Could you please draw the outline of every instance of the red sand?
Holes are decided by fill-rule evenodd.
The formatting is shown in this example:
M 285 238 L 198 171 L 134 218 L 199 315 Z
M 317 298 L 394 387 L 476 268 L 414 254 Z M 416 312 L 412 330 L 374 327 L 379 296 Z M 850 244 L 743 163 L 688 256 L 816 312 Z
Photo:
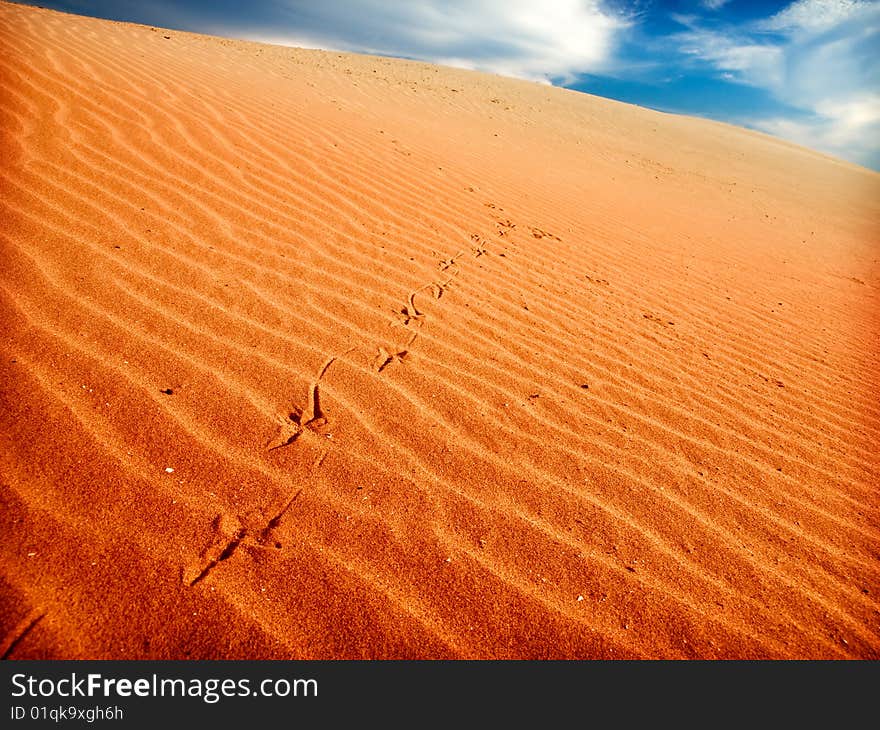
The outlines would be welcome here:
M 878 322 L 880 175 L 762 135 L 707 121 L 671 116 L 555 88 L 412 62 L 265 46 L 0 4 L 0 205 L 2 353 L 0 652 L 13 658 L 766 657 L 877 658 L 880 654 Z

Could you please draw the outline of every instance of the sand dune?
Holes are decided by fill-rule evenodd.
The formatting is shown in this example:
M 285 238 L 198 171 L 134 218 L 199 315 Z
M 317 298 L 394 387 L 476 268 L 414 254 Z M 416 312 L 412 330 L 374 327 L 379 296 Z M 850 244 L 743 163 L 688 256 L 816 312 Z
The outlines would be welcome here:
M 880 658 L 880 421 L 878 344 L 880 308 L 880 175 L 765 136 L 709 121 L 667 115 L 556 88 L 406 61 L 259 45 L 0 4 L 0 187 L 2 354 L 0 652 L 12 658 Z

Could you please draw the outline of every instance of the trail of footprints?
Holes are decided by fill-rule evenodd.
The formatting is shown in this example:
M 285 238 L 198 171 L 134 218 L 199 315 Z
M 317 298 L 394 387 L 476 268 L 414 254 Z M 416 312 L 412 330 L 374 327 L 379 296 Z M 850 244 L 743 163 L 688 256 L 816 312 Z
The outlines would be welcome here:
M 444 257 L 437 251 L 431 252 L 440 258 L 438 268 L 440 272 L 449 272 L 445 278 L 433 281 L 410 292 L 403 306 L 395 312 L 396 320 L 391 324 L 405 328 L 410 331 L 404 342 L 389 348 L 378 344 L 371 361 L 372 368 L 378 375 L 396 363 L 404 363 L 428 316 L 416 304 L 416 296 L 427 291 L 433 299 L 440 300 L 453 285 L 460 272 L 459 261 L 469 254 L 477 259 L 489 254 L 488 241 L 475 232 L 471 237 L 472 245 L 470 249 L 464 249 L 452 256 Z M 242 544 L 251 544 L 261 547 L 283 547 L 274 538 L 274 532 L 302 492 L 300 487 L 263 527 L 247 529 L 239 518 L 227 513 L 218 515 L 211 524 L 216 537 L 198 560 L 183 568 L 183 582 L 194 587 L 206 578 L 218 565 L 232 557 Z M 309 388 L 305 408 L 295 404 L 287 415 L 277 415 L 275 433 L 266 445 L 266 451 L 273 451 L 294 443 L 308 431 L 319 433 L 327 426 L 327 417 L 321 405 L 320 383 L 334 362 L 359 348 L 352 347 L 345 351 L 330 357 L 322 364 Z M 508 219 L 496 220 L 496 234 L 501 238 L 507 238 L 517 225 Z M 548 237 L 560 241 L 558 237 L 536 228 L 530 228 L 534 238 Z M 319 466 L 328 452 L 324 450 L 314 465 L 315 469 Z M 503 211 L 493 204 L 487 203 L 487 207 Z
M 459 273 L 459 261 L 470 253 L 475 259 L 489 254 L 487 239 L 476 233 L 470 235 L 472 246 L 468 249 L 462 249 L 454 255 L 445 257 L 438 251 L 431 252 L 439 258 L 438 266 L 439 272 L 449 272 L 445 279 L 437 280 L 411 291 L 401 309 L 395 311 L 396 321 L 392 324 L 406 328 L 411 331 L 405 341 L 392 346 L 376 345 L 371 361 L 371 367 L 378 375 L 396 363 L 404 363 L 410 354 L 410 349 L 416 340 L 427 316 L 417 305 L 415 297 L 426 291 L 436 300 L 440 300 L 452 286 Z M 320 404 L 320 382 L 332 364 L 341 357 L 357 349 L 353 347 L 343 353 L 331 357 L 324 362 L 309 389 L 307 406 L 303 409 L 295 405 L 289 414 L 278 416 L 276 432 L 265 448 L 270 451 L 292 444 L 307 430 L 315 431 L 326 424 L 327 420 Z M 505 217 L 495 221 L 497 237 L 507 238 L 517 225 Z M 535 227 L 529 227 L 534 238 L 549 238 L 561 242 L 559 237 Z M 491 203 L 484 204 L 499 213 L 504 210 Z M 498 256 L 507 256 L 503 252 Z
M 445 258 L 438 251 L 431 252 L 439 257 L 438 270 L 449 274 L 443 279 L 434 281 L 412 291 L 401 308 L 395 312 L 396 320 L 393 324 L 411 330 L 404 343 L 388 348 L 378 344 L 371 362 L 372 368 L 378 375 L 396 363 L 404 363 L 427 318 L 426 313 L 419 309 L 416 300 L 417 295 L 427 291 L 434 300 L 440 300 L 453 285 L 460 272 L 459 261 L 469 254 L 475 258 L 480 258 L 489 254 L 488 241 L 475 232 L 471 237 L 472 246 Z M 274 532 L 302 492 L 300 487 L 263 527 L 256 529 L 243 527 L 240 519 L 227 513 L 219 515 L 213 520 L 213 528 L 216 538 L 195 562 L 184 568 L 182 577 L 184 583 L 194 587 L 207 577 L 218 565 L 232 557 L 242 544 L 251 544 L 264 548 L 273 547 L 279 549 L 283 546 L 274 539 Z M 287 415 L 278 415 L 275 435 L 266 444 L 266 451 L 273 451 L 294 443 L 308 431 L 320 433 L 327 424 L 327 417 L 321 405 L 320 383 L 334 362 L 357 349 L 353 347 L 324 361 L 309 388 L 305 407 L 294 405 Z M 495 222 L 497 237 L 507 240 L 516 228 L 516 224 L 506 218 Z M 535 227 L 529 227 L 533 238 L 549 238 L 561 242 L 559 237 Z M 319 467 L 327 453 L 325 449 L 313 466 Z M 487 207 L 504 212 L 493 204 L 487 203 Z

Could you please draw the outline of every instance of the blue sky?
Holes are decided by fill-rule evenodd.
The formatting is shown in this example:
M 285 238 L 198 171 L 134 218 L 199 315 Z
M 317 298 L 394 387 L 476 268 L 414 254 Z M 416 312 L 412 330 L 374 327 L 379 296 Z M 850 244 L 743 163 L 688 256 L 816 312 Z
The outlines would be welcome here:
M 880 170 L 880 0 L 498 0 L 81 0 L 37 0 L 42 6 L 101 17 L 276 43 L 414 58 L 550 83 L 667 111 L 696 115 L 754 128 Z

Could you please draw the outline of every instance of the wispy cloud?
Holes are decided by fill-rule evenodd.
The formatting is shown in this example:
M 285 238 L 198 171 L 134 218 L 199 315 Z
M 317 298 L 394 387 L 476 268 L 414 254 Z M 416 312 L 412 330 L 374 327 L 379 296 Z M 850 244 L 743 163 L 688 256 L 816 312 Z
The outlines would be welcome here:
M 876 141 L 880 135 L 880 95 L 868 95 L 846 103 L 822 103 L 810 118 L 801 121 L 787 117 L 770 117 L 754 120 L 752 125 L 758 129 L 812 148 L 827 151 L 875 166 L 880 165 L 880 146 Z
M 737 27 L 708 28 L 689 18 L 688 30 L 671 37 L 686 64 L 707 64 L 726 80 L 767 90 L 783 104 L 798 111 L 798 115 L 780 115 L 740 120 L 751 126 L 839 156 L 872 164 L 880 158 L 880 74 L 877 61 L 877 50 L 880 45 L 880 3 L 861 0 L 798 0 L 775 15 Z
M 304 38 L 308 45 L 409 57 L 533 80 L 572 80 L 578 73 L 599 72 L 608 67 L 614 51 L 616 36 L 633 21 L 626 13 L 605 8 L 599 0 L 560 0 L 538 4 L 531 0 L 422 0 L 418 2 L 390 3 L 385 0 L 349 0 L 343 3 L 288 0 L 278 0 L 280 15 L 289 12 L 308 33 L 287 35 L 262 28 L 251 29 L 247 35 L 254 39 L 295 44 Z
M 731 0 L 701 0 L 701 5 L 705 8 L 713 11 L 721 9 L 724 6 L 728 4 Z
M 765 20 L 756 22 L 755 26 L 759 29 L 780 31 L 790 33 L 801 33 L 805 31 L 825 30 L 864 12 L 872 3 L 861 0 L 797 0 L 790 5 L 776 14 Z

